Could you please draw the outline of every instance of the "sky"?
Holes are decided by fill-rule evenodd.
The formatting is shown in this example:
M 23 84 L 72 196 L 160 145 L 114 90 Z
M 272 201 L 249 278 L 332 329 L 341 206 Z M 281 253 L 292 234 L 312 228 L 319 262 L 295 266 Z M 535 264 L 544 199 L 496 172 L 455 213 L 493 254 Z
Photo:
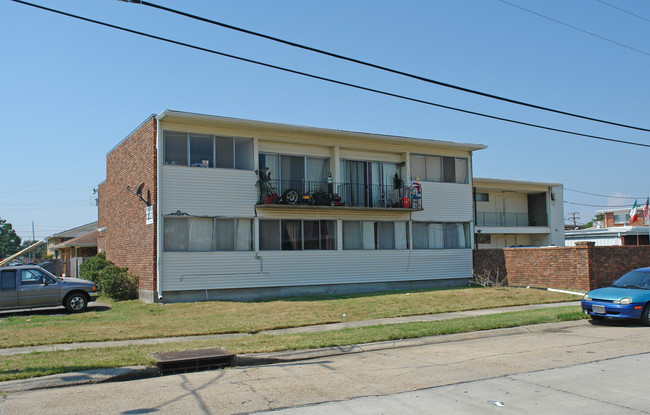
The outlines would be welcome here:
M 642 206 L 650 190 L 644 167 L 650 158 L 650 148 L 590 139 L 482 118 L 319 81 L 99 26 L 6 0 L 0 0 L 0 155 L 0 218 L 9 221 L 22 239 L 32 239 L 32 221 L 37 239 L 97 220 L 93 191 L 105 178 L 105 155 L 149 116 L 167 109 L 271 122 L 488 145 L 473 155 L 474 177 L 563 183 L 565 219 L 572 212 L 579 212 L 578 224 L 588 222 L 597 210 L 618 206 L 631 207 L 635 197 Z M 650 98 L 650 2 L 642 0 L 508 0 L 509 4 L 499 0 L 332 0 L 325 2 L 294 0 L 183 1 L 150 0 L 156 4 L 455 85 L 592 117 L 650 129 Z M 32 0 L 36 4 L 219 51 L 440 104 L 551 127 L 650 145 L 650 134 L 544 112 L 480 97 L 319 55 L 141 5 L 111 0 Z

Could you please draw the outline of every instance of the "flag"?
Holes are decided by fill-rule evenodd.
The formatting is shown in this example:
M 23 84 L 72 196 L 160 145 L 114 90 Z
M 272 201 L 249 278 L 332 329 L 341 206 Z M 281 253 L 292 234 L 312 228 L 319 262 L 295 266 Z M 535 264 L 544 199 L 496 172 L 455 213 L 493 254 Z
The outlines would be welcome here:
M 637 219 L 638 218 L 637 211 L 637 202 L 635 199 L 635 202 L 629 214 L 630 216 L 630 224 L 634 223 Z
M 643 208 L 643 215 L 645 220 L 646 220 L 650 219 L 650 197 L 648 197 L 645 204 Z

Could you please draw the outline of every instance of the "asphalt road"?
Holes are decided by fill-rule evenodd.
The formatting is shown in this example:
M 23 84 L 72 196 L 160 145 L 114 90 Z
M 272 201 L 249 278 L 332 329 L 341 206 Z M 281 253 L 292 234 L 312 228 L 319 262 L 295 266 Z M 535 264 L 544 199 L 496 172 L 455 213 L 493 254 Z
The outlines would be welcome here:
M 200 414 L 231 414 L 280 410 L 286 413 L 326 414 L 345 413 L 450 413 L 519 413 L 534 414 L 563 413 L 582 414 L 611 413 L 650 413 L 650 398 L 646 392 L 650 379 L 650 328 L 632 324 L 594 324 L 584 320 L 578 321 L 440 337 L 432 343 L 408 347 L 388 348 L 290 363 L 238 368 L 131 381 L 7 393 L 0 403 L 0 414 L 79 414 L 91 411 L 109 414 L 185 413 Z

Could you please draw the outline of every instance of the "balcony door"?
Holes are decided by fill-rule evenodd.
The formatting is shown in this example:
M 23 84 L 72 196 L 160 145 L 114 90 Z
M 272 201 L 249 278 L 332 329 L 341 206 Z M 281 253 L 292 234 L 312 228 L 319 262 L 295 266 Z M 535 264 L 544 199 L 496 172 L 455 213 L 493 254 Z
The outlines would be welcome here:
M 343 197 L 348 201 L 351 206 L 382 207 L 381 206 L 390 206 L 391 193 L 393 189 L 393 179 L 396 173 L 399 177 L 399 169 L 398 164 L 367 161 L 343 160 L 344 181 L 343 188 Z

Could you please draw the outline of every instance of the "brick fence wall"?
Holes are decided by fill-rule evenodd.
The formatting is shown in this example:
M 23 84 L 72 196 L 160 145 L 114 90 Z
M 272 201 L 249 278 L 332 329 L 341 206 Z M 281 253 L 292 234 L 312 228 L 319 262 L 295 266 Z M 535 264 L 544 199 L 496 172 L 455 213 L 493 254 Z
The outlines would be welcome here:
M 474 250 L 474 272 L 478 274 L 490 271 L 494 276 L 498 270 L 500 278 L 506 276 L 510 285 L 546 287 L 564 289 L 575 289 L 587 291 L 596 288 L 606 286 L 628 271 L 642 267 L 650 266 L 650 246 L 625 246 L 595 247 L 592 242 L 577 243 L 575 247 L 515 248 Z
M 106 228 L 104 232 L 100 232 L 98 239 L 98 248 L 105 253 L 107 259 L 122 267 L 129 267 L 129 272 L 139 276 L 139 287 L 141 291 L 154 292 L 156 285 L 156 211 L 156 138 L 156 120 L 153 116 L 148 119 L 135 131 L 114 148 L 106 157 L 106 180 L 99 187 L 98 228 Z M 154 210 L 154 224 L 146 224 L 145 205 L 137 196 L 126 189 L 128 185 L 134 192 L 141 182 L 144 182 L 143 196 L 146 200 L 149 193 Z

